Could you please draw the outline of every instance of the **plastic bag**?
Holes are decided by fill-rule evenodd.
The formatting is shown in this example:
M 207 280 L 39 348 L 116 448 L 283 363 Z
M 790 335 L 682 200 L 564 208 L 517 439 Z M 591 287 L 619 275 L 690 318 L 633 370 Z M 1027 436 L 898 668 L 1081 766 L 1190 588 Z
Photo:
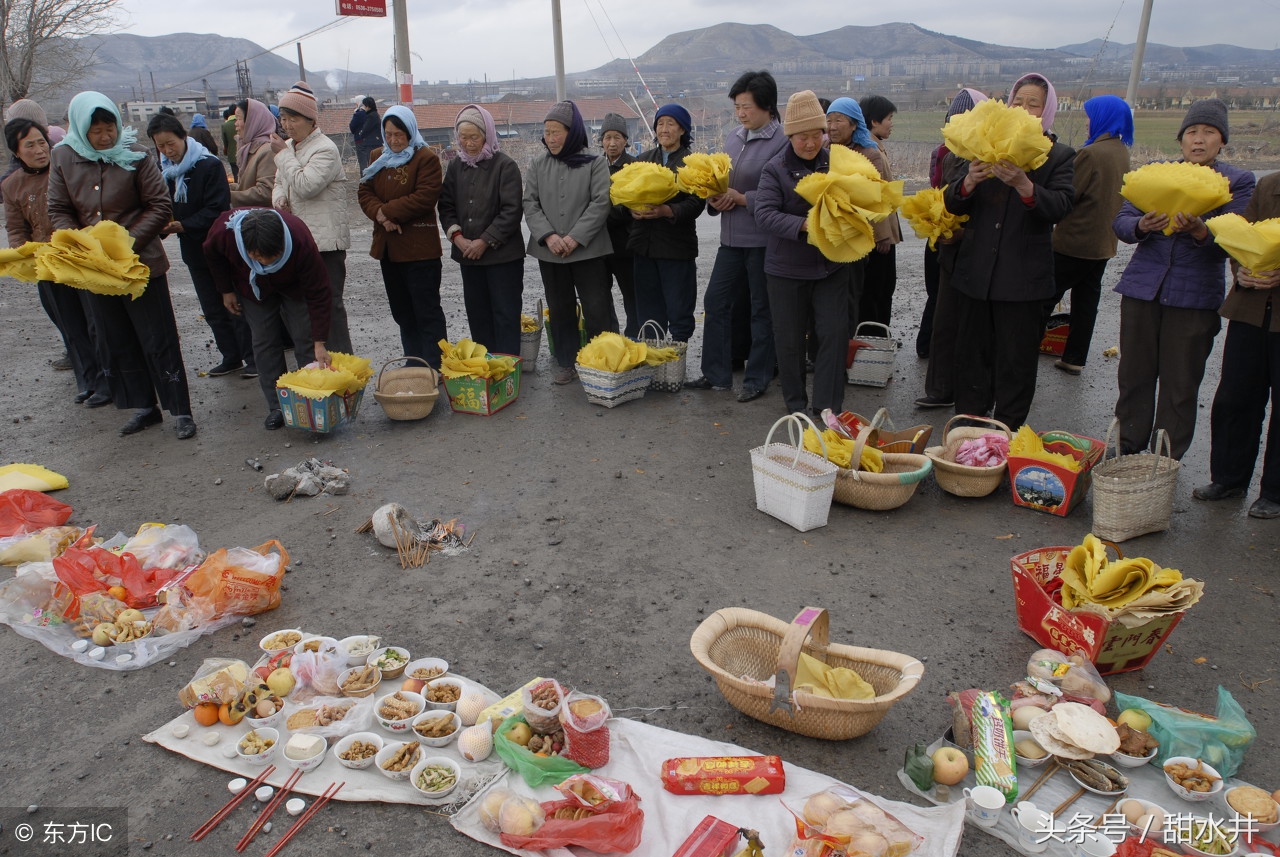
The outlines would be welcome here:
M 74 597 L 67 588 L 30 569 L 29 563 L 11 579 L 0 582 L 0 620 L 8 624 L 23 624 L 39 626 L 59 625 L 65 622 L 65 612 L 70 606 Z
M 209 556 L 183 583 L 194 597 L 206 600 L 212 604 L 214 617 L 230 615 L 252 615 L 273 609 L 280 604 L 280 589 L 285 569 L 289 563 L 289 554 L 276 539 L 252 549 L 239 548 L 218 550 Z
M 0 536 L 11 536 L 17 534 L 36 531 L 51 526 L 62 526 L 72 515 L 72 507 L 51 498 L 41 492 L 23 489 L 11 489 L 0 493 Z
M 610 752 L 610 731 L 605 723 L 611 716 L 611 710 L 603 698 L 573 691 L 565 699 L 561 709 L 561 718 L 566 740 L 563 756 L 591 769 L 602 767 L 608 763 Z
M 505 846 L 534 851 L 576 845 L 597 853 L 625 853 L 633 851 L 641 843 L 645 815 L 639 805 L 640 797 L 632 793 L 626 800 L 608 801 L 587 807 L 574 798 L 541 803 L 545 818 L 544 822 L 532 836 L 521 836 L 502 833 L 500 839 Z M 590 814 L 578 819 L 560 819 L 553 816 L 560 809 L 585 810 Z
M 232 702 L 240 696 L 250 675 L 248 663 L 238 659 L 211 658 L 204 660 L 188 684 L 179 691 L 179 701 L 188 708 L 194 708 L 197 704 L 210 702 L 219 704 Z
M 532 730 L 539 734 L 548 734 L 560 728 L 560 714 L 564 699 L 564 690 L 555 679 L 547 679 L 531 687 L 525 687 L 521 689 L 522 706 L 525 720 Z M 538 704 L 534 698 L 536 694 L 541 699 L 554 698 L 555 705 L 549 708 Z
M 113 586 L 122 586 L 125 591 L 124 601 L 130 608 L 145 609 L 156 606 L 156 591 L 178 573 L 174 569 L 152 568 L 144 569 L 133 555 L 128 553 L 117 554 L 99 547 L 87 549 L 69 548 L 52 562 L 60 579 L 78 596 L 106 590 Z
M 801 812 L 786 807 L 795 819 L 796 834 L 787 853 L 809 855 L 860 854 L 878 851 L 905 856 L 918 848 L 925 840 L 892 815 L 882 809 L 858 790 L 843 784 L 836 784 L 823 791 L 809 796 Z M 867 844 L 878 847 L 859 848 L 860 837 L 868 837 Z
M 199 547 L 198 537 L 194 530 L 185 525 L 168 525 L 151 523 L 142 525 L 135 536 L 127 541 L 122 550 L 136 557 L 140 565 L 146 568 L 181 569 L 200 562 L 204 556 Z
M 1237 772 L 1246 752 L 1256 738 L 1256 729 L 1250 724 L 1242 707 L 1224 687 L 1218 686 L 1216 716 L 1210 716 L 1119 692 L 1115 693 L 1116 704 L 1122 711 L 1131 708 L 1140 709 L 1152 718 L 1152 725 L 1147 731 L 1160 742 L 1157 758 L 1162 765 L 1171 756 L 1187 756 L 1200 759 L 1216 769 L 1226 778 Z
M 1078 699 L 1083 698 L 1096 699 L 1105 704 L 1111 697 L 1111 692 L 1084 650 L 1077 649 L 1069 655 L 1053 649 L 1040 649 L 1030 656 L 1027 666 L 1027 679 L 1041 691 L 1065 695 Z
M 306 651 L 292 655 L 289 666 L 298 682 L 297 686 L 290 696 L 296 701 L 308 702 L 320 696 L 338 697 L 342 694 L 338 681 L 341 674 L 347 667 L 347 657 L 344 651 L 338 649 L 322 650 L 314 652 Z
M 17 566 L 27 562 L 46 562 L 59 555 L 70 546 L 84 541 L 85 532 L 74 526 L 62 526 L 58 527 L 48 527 L 32 533 L 26 533 L 0 538 L 0 565 Z
M 303 705 L 296 706 L 296 691 L 290 694 L 287 704 L 288 712 L 285 716 L 285 724 L 291 733 L 305 733 L 333 739 L 370 729 L 374 719 L 374 711 L 377 699 L 375 695 L 359 698 L 328 696 L 314 696 Z M 324 709 L 342 708 L 345 712 L 341 719 L 331 720 Z
M 519 714 L 506 718 L 494 736 L 494 749 L 506 765 L 520 774 L 528 785 L 535 788 L 542 785 L 554 785 L 575 774 L 587 773 L 588 769 L 569 759 L 559 756 L 537 756 L 526 748 L 512 741 L 507 734 L 517 723 L 526 723 L 523 715 Z

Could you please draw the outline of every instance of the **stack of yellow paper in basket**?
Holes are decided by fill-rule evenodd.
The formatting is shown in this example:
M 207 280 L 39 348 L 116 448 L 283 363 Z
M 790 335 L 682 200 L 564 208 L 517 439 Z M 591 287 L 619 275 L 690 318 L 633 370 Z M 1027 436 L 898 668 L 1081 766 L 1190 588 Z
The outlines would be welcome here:
M 1162 232 L 1170 236 L 1174 228 L 1173 219 L 1178 212 L 1188 216 L 1200 216 L 1231 201 L 1230 182 L 1225 176 L 1210 167 L 1184 162 L 1158 162 L 1145 165 L 1124 175 L 1120 194 L 1141 211 L 1161 213 L 1169 217 L 1170 223 Z
M 515 367 L 515 357 L 489 354 L 486 347 L 467 338 L 463 338 L 455 345 L 444 339 L 438 342 L 442 354 L 441 373 L 447 379 L 466 377 L 493 380 L 499 380 L 511 374 Z
M 1253 273 L 1265 273 L 1280 269 L 1280 217 L 1250 223 L 1240 215 L 1232 213 L 1218 216 L 1206 221 L 1206 225 L 1214 235 L 1216 243 L 1226 251 L 1233 259 Z
M 844 146 L 833 146 L 830 150 L 830 164 L 828 173 L 811 173 L 796 183 L 796 193 L 812 205 L 806 219 L 808 242 L 818 248 L 826 258 L 836 262 L 853 262 L 865 257 L 875 246 L 873 223 L 883 220 L 901 204 L 903 181 L 886 182 L 880 176 L 875 166 L 864 156 Z
M 585 345 L 578 353 L 577 362 L 580 366 L 605 372 L 616 373 L 626 372 L 642 365 L 658 365 L 678 358 L 675 348 L 654 348 L 615 333 L 606 332 L 598 335 Z
M 1038 168 L 1046 162 L 1053 142 L 1045 134 L 1040 120 L 1020 107 L 1010 107 L 999 101 L 987 100 L 965 113 L 953 116 L 942 130 L 944 140 L 951 151 L 964 160 L 992 163 L 1007 161 L 1026 171 Z
M 1044 461 L 1072 471 L 1080 471 L 1080 462 L 1071 455 L 1053 452 L 1045 449 L 1042 439 L 1029 425 L 1023 425 L 1010 441 L 1008 455 Z
M 857 442 L 831 429 L 827 428 L 822 431 L 821 440 L 825 443 L 827 459 L 833 464 L 844 469 L 852 469 L 852 455 Z M 876 473 L 883 472 L 883 452 L 870 443 L 866 443 L 863 448 L 857 470 Z M 823 446 L 813 428 L 805 428 L 803 435 L 803 445 L 806 450 L 819 456 L 823 456 Z
M 643 210 L 670 201 L 677 193 L 675 174 L 669 169 L 656 163 L 644 161 L 637 161 L 626 165 L 611 177 L 610 198 L 615 205 L 623 205 L 632 210 Z
M 900 210 L 919 238 L 927 239 L 930 249 L 936 249 L 936 244 L 939 239 L 950 239 L 970 217 L 966 215 L 955 215 L 946 209 L 943 197 L 945 188 L 925 188 L 903 200 Z
M 1061 573 L 1063 607 L 1094 612 L 1132 627 L 1144 624 L 1161 615 L 1184 611 L 1194 605 L 1203 593 L 1203 583 L 1190 578 L 1184 578 L 1180 571 L 1161 567 L 1149 559 L 1139 557 L 1109 561 L 1104 544 L 1090 533 L 1085 536 L 1083 543 L 1072 549 Z
M 105 220 L 84 229 L 66 229 L 54 231 L 49 242 L 28 242 L 20 247 L 0 250 L 0 275 L 11 276 L 27 282 L 46 280 L 106 295 L 127 295 L 136 300 L 143 293 L 149 280 L 150 271 L 134 251 L 134 240 L 124 227 L 112 221 Z
M 371 365 L 367 359 L 339 352 L 329 352 L 330 368 L 304 368 L 281 375 L 276 386 L 286 388 L 301 396 L 312 399 L 323 399 L 335 394 L 344 395 L 354 393 L 366 386 L 373 376 Z

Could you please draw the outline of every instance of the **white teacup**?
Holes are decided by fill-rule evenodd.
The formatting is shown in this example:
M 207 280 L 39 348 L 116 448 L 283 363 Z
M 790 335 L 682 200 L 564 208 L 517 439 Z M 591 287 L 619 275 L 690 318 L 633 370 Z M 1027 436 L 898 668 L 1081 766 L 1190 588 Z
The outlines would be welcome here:
M 981 785 L 971 789 L 967 788 L 963 789 L 972 817 L 977 824 L 983 827 L 994 827 L 998 822 L 1006 801 L 1004 794 L 993 787 Z
M 1112 857 L 1116 850 L 1116 844 L 1106 837 L 1098 833 L 1087 833 L 1079 843 L 1078 852 L 1079 857 Z
M 1044 852 L 1048 848 L 1048 844 L 1055 832 L 1052 816 L 1047 812 L 1038 808 L 1030 801 L 1022 801 L 1010 812 L 1017 825 L 1018 842 L 1020 850 L 1035 854 Z

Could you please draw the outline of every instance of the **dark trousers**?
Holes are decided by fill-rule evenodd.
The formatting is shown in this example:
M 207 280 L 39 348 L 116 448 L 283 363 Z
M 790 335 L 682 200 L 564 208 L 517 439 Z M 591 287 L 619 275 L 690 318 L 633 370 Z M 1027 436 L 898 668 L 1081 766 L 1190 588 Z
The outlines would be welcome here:
M 472 340 L 485 345 L 491 353 L 519 355 L 521 346 L 521 331 L 520 322 L 523 288 L 523 258 L 493 265 L 464 264 L 460 266 L 465 307 Z
M 1044 315 L 1045 321 L 1067 292 L 1071 291 L 1070 314 L 1070 329 L 1062 357 L 1062 362 L 1078 366 L 1085 366 L 1095 326 L 1102 287 L 1102 281 L 1108 259 L 1083 259 L 1054 253 L 1054 278 L 1057 291 L 1053 300 L 1046 305 Z
M 929 248 L 926 243 L 924 254 L 924 281 L 926 293 L 926 301 L 922 313 L 916 340 L 916 352 L 918 357 L 925 358 L 929 356 L 934 317 L 936 310 L 940 269 L 937 250 Z
M 89 293 L 89 306 L 97 333 L 98 357 L 116 407 L 122 409 L 153 408 L 157 402 L 173 416 L 191 415 L 190 399 L 180 343 L 166 276 L 151 276 L 144 293 L 135 300 L 125 296 L 112 296 Z
M 580 344 L 577 316 L 577 303 L 581 303 L 586 334 L 589 339 L 604 331 L 618 332 L 613 308 L 608 270 L 604 256 L 578 261 L 556 263 L 539 260 L 539 267 L 550 317 L 551 333 L 555 348 L 553 356 L 561 367 L 574 367 Z
M 1221 380 L 1213 402 L 1211 417 L 1212 436 L 1210 465 L 1211 481 L 1231 488 L 1248 486 L 1256 462 L 1268 399 L 1272 402 L 1261 483 L 1260 496 L 1273 502 L 1280 502 L 1280 350 L 1280 333 L 1269 330 L 1274 306 L 1264 316 L 1261 328 L 1239 321 L 1229 321 L 1224 347 Z
M 701 366 L 703 374 L 713 385 L 727 387 L 732 385 L 734 307 L 745 301 L 750 305 L 751 344 L 743 380 L 744 389 L 766 389 L 773 377 L 776 361 L 767 283 L 764 271 L 765 247 L 733 247 L 722 245 L 718 251 L 704 298 L 705 323 Z
M 356 146 L 355 149 L 359 171 L 362 173 L 368 166 L 370 162 L 370 156 L 373 149 L 381 146 L 383 144 L 379 143 L 375 146 L 368 146 L 364 145 Z
M 251 331 L 255 364 L 258 369 L 260 387 L 271 411 L 280 410 L 280 402 L 276 390 L 277 381 L 288 369 L 285 359 L 285 330 L 294 343 L 294 355 L 299 367 L 311 362 L 314 356 L 309 309 L 304 299 L 287 297 L 277 293 L 259 301 L 241 296 L 240 303 L 245 320 Z
M 928 352 L 929 358 L 925 380 L 925 391 L 928 396 L 944 401 L 954 401 L 955 387 L 956 364 L 955 357 L 958 322 L 957 292 L 951 285 L 951 273 L 946 266 L 940 264 L 935 310 L 931 322 L 931 334 Z
M 51 281 L 40 281 L 37 286 L 40 301 L 59 331 L 71 361 L 78 392 L 108 392 L 95 344 L 96 332 L 88 307 L 88 292 Z
M 880 253 L 873 249 L 863 261 L 865 273 L 858 321 L 872 321 L 889 326 L 891 322 L 892 300 L 896 285 L 896 246 L 891 246 L 887 253 Z
M 633 340 L 637 338 L 641 324 L 636 307 L 636 301 L 634 281 L 634 262 L 632 256 L 615 253 L 605 257 L 605 262 L 609 276 L 616 280 L 622 300 L 625 317 L 625 324 L 622 328 L 623 334 Z M 611 303 L 615 328 L 618 327 L 618 319 Z
M 696 307 L 697 285 L 696 260 L 657 259 L 638 255 L 633 257 L 637 310 L 641 323 L 652 320 L 665 330 L 669 330 L 672 339 L 687 342 L 693 335 L 695 328 L 694 314 Z
M 346 250 L 333 250 L 320 253 L 328 274 L 331 294 L 331 320 L 328 338 L 325 342 L 326 350 L 351 354 L 353 348 L 348 327 L 348 320 L 343 298 L 345 289 L 346 271 Z
M 1149 448 L 1154 428 L 1162 428 L 1168 433 L 1173 457 L 1180 460 L 1191 445 L 1197 416 L 1199 389 L 1214 340 L 1220 329 L 1220 319 L 1216 311 L 1162 306 L 1158 301 L 1142 300 L 1125 296 L 1121 302 L 1120 361 L 1117 380 L 1119 389 L 1115 415 L 1120 422 L 1120 440 L 1122 453 L 1139 452 Z
M 217 289 L 207 266 L 187 264 L 203 316 L 213 335 L 215 343 L 224 361 L 232 363 L 245 362 L 253 367 L 254 357 L 251 332 L 243 316 L 234 315 L 226 310 L 221 292 Z
M 846 379 L 845 368 L 848 346 L 848 273 L 844 265 L 831 274 L 819 280 L 800 280 L 766 275 L 780 383 L 788 412 L 806 411 L 811 403 L 814 410 L 830 409 L 837 413 L 842 412 Z M 811 312 L 814 319 L 818 348 L 814 371 L 812 400 L 806 395 L 805 340 L 807 320 Z
M 418 357 L 436 369 L 440 369 L 441 355 L 439 340 L 447 338 L 447 324 L 440 297 L 442 266 L 441 259 L 395 262 L 383 258 L 380 263 L 391 313 L 399 328 L 404 356 Z
M 1025 423 L 1035 394 L 1037 374 L 1043 300 L 1014 302 L 979 300 L 955 290 L 958 324 L 955 348 L 956 378 L 955 393 L 955 413 L 983 416 L 994 409 L 993 417 L 1015 430 Z

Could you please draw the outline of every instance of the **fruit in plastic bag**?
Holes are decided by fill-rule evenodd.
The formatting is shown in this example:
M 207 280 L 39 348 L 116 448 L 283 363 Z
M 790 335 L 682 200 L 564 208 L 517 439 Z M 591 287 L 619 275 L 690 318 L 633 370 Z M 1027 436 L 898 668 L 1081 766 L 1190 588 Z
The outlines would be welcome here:
M 499 826 L 502 833 L 518 836 L 530 836 L 541 827 L 545 819 L 544 811 L 540 803 L 531 798 L 513 795 L 504 801 L 499 811 Z
M 499 815 L 502 805 L 508 798 L 514 796 L 514 792 L 505 788 L 497 788 L 488 792 L 478 807 L 478 814 L 483 825 L 492 832 L 500 832 Z

